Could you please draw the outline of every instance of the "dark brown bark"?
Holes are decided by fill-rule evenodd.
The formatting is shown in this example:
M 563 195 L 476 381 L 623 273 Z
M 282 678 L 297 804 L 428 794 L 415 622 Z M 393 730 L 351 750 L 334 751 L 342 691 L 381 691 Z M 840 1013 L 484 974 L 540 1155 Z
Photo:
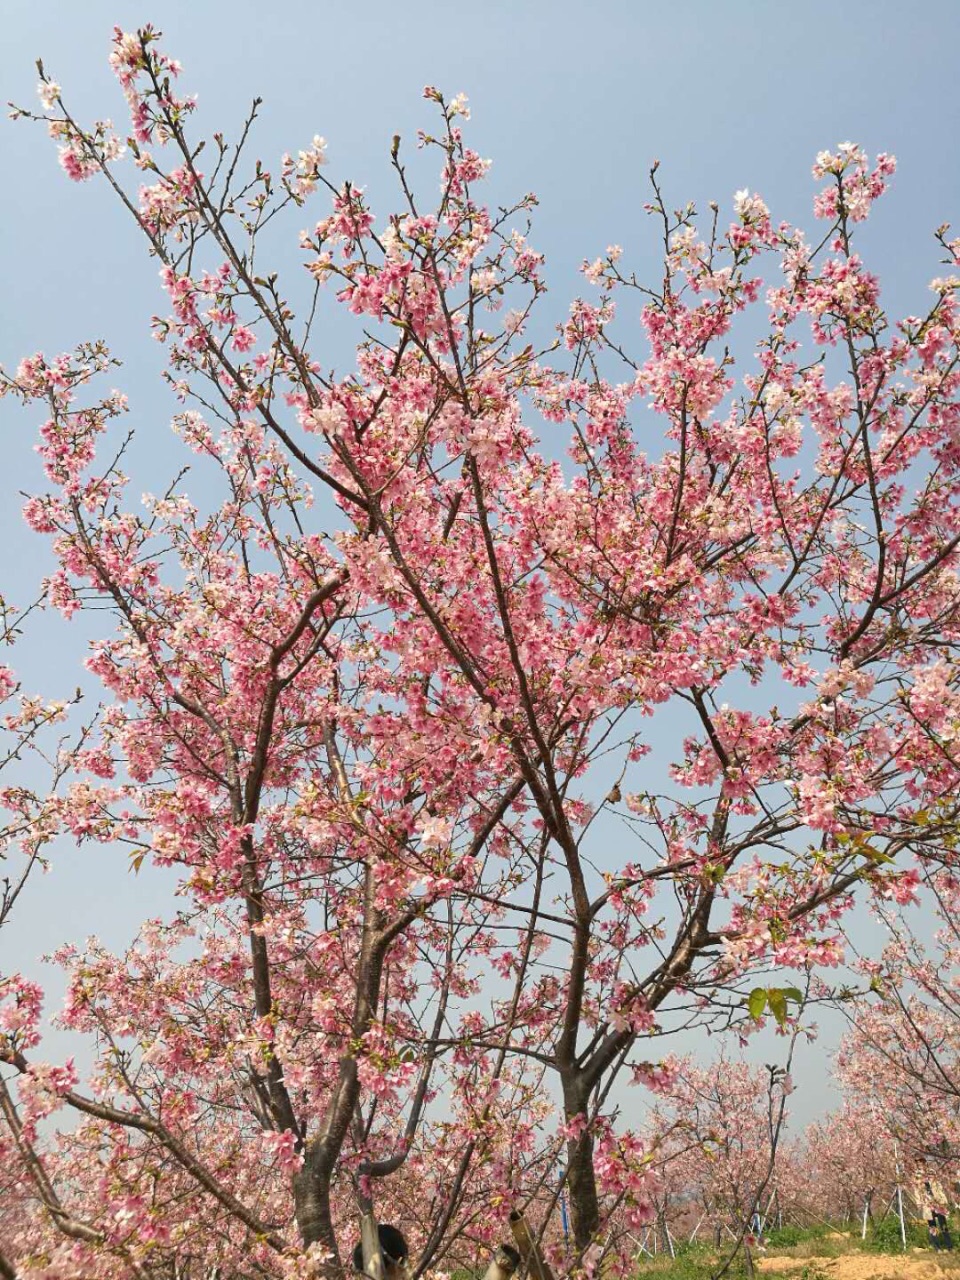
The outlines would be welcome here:
M 299 1231 L 304 1245 L 320 1244 L 331 1256 L 331 1261 L 323 1267 L 321 1274 L 339 1279 L 343 1273 L 332 1218 L 330 1196 L 330 1177 L 308 1157 L 300 1171 L 294 1175 L 293 1184 L 295 1211 Z
M 567 1145 L 567 1166 L 566 1181 L 569 1197 L 571 1226 L 577 1250 L 583 1252 L 593 1241 L 600 1228 L 600 1212 L 594 1161 L 594 1142 L 589 1127 L 585 1127 L 576 1138 L 569 1139 Z M 561 1074 L 565 1117 L 569 1124 L 579 1116 L 586 1117 L 589 1094 L 582 1071 Z

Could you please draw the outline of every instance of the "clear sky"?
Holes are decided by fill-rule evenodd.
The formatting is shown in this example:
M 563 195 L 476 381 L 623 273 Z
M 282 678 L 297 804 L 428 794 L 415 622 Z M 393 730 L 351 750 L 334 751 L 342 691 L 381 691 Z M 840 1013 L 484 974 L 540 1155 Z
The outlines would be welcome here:
M 919 310 L 939 259 L 931 233 L 942 221 L 960 222 L 960 178 L 955 57 L 960 31 L 958 0 L 691 0 L 681 5 L 638 0 L 487 0 L 469 5 L 427 0 L 418 3 L 218 0 L 155 0 L 154 5 L 96 0 L 3 0 L 0 97 L 33 106 L 38 55 L 80 118 L 112 116 L 120 127 L 125 106 L 106 63 L 111 28 L 152 22 L 164 31 L 166 48 L 184 63 L 184 86 L 200 94 L 199 127 L 233 134 L 254 95 L 266 99 L 254 150 L 270 165 L 319 133 L 328 139 L 331 174 L 368 187 L 375 209 L 388 205 L 390 139 L 433 123 L 420 91 L 427 82 L 471 98 L 470 144 L 494 160 L 487 195 L 503 203 L 531 190 L 541 199 L 531 242 L 546 254 L 550 320 L 560 321 L 578 284 L 577 267 L 615 241 L 637 260 L 652 262 L 649 227 L 641 210 L 654 158 L 670 202 L 717 200 L 728 208 L 736 188 L 760 191 L 778 217 L 810 227 L 812 156 L 847 139 L 898 155 L 899 173 L 861 241 L 892 311 Z M 0 150 L 5 178 L 0 243 L 0 363 L 11 364 L 28 351 L 61 351 L 86 338 L 104 337 L 126 366 L 117 380 L 132 399 L 140 459 L 161 478 L 167 475 L 169 403 L 158 386 L 159 351 L 147 336 L 150 315 L 164 304 L 139 234 L 100 184 L 71 185 L 59 171 L 54 148 L 37 128 L 1 122 Z M 96 932 L 118 946 L 165 895 L 161 877 L 126 877 L 120 855 L 66 849 L 0 942 L 0 968 L 23 966 L 56 942 Z M 7 549 L 1 587 L 22 600 L 44 567 L 43 549 L 21 523 L 17 492 L 40 483 L 33 447 L 34 421 L 3 408 L 0 531 Z M 82 633 L 51 621 L 16 658 L 29 686 L 55 695 L 81 682 Z M 824 1061 L 837 1029 L 828 1025 L 819 1049 L 801 1065 L 809 1085 L 797 1095 L 795 1111 L 809 1117 L 827 1102 Z M 342 335 L 331 329 L 329 364 L 349 359 Z

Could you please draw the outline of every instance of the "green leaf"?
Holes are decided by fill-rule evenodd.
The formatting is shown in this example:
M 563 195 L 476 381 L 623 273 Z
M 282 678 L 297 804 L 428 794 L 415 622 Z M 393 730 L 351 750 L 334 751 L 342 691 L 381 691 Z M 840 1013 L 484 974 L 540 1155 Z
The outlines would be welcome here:
M 784 989 L 783 994 L 789 1000 L 793 1000 L 798 1004 L 802 1004 L 804 999 L 803 993 L 797 987 L 791 987 Z
M 767 1002 L 771 1011 L 777 1022 L 781 1027 L 785 1024 L 788 1014 L 788 1009 L 786 995 L 783 990 L 771 988 L 767 994 Z
M 758 987 L 753 990 L 750 994 L 747 1001 L 747 1006 L 751 1017 L 755 1020 L 759 1021 L 766 1007 L 768 994 L 766 989 Z

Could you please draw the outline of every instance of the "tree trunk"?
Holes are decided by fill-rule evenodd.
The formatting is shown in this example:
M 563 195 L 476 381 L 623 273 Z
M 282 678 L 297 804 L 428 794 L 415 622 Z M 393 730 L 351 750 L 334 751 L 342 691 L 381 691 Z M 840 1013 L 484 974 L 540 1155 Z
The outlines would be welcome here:
M 567 1145 L 567 1186 L 569 1191 L 571 1223 L 575 1243 L 579 1252 L 585 1249 L 595 1240 L 600 1228 L 600 1214 L 594 1160 L 594 1143 L 592 1135 L 588 1130 L 583 1130 L 578 1137 L 569 1139 Z M 586 1116 L 588 1097 L 580 1073 L 563 1079 L 564 1109 L 567 1122 L 571 1123 L 579 1116 Z
M 320 1243 L 331 1257 L 320 1269 L 317 1273 L 332 1280 L 340 1280 L 343 1272 L 338 1250 L 331 1212 L 329 1178 L 308 1159 L 299 1172 L 294 1175 L 293 1186 L 296 1220 L 304 1247 Z

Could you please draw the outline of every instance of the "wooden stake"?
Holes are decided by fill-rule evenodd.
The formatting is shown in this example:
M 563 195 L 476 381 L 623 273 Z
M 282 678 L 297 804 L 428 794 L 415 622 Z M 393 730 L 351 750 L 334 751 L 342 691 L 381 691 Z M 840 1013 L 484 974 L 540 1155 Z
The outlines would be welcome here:
M 380 1246 L 378 1225 L 373 1213 L 369 1212 L 363 1214 L 361 1218 L 361 1244 L 365 1274 L 373 1280 L 384 1280 L 384 1263 Z
M 552 1271 L 544 1259 L 522 1212 L 516 1211 L 510 1213 L 510 1223 L 512 1232 L 521 1257 L 530 1275 L 536 1280 L 554 1280 Z
M 521 1261 L 521 1253 L 511 1245 L 502 1243 L 498 1248 L 484 1276 L 484 1280 L 509 1280 L 513 1275 Z

